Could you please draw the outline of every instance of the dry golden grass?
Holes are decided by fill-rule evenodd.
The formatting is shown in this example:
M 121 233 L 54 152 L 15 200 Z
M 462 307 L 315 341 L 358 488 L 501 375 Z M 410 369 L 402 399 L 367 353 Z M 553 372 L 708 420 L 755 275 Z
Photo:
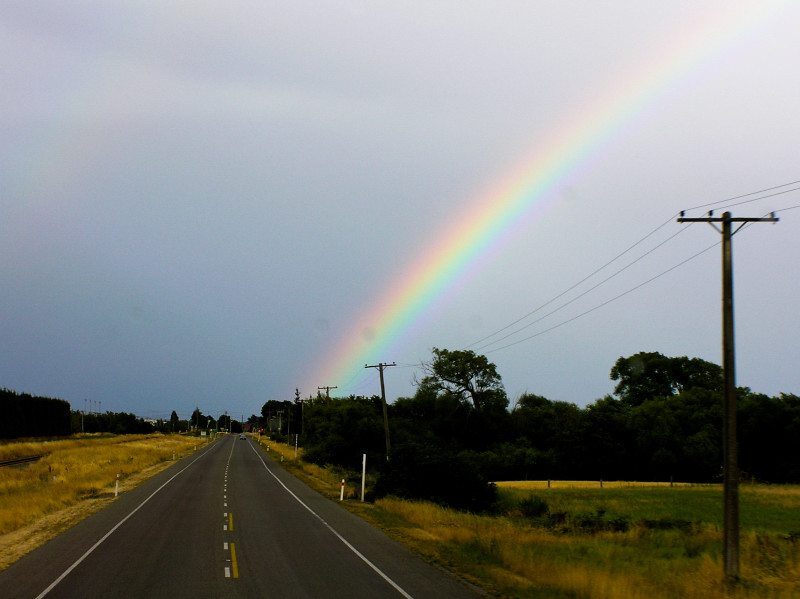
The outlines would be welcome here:
M 0 460 L 44 454 L 41 460 L 20 468 L 5 467 L 0 470 L 0 571 L 19 557 L 80 520 L 103 507 L 113 499 L 118 473 L 120 477 L 120 493 L 130 489 L 169 465 L 174 458 L 182 457 L 204 442 L 196 438 L 173 435 L 137 435 L 114 437 L 79 437 L 54 441 L 32 441 L 0 444 Z
M 301 460 L 303 449 L 298 447 L 296 455 L 294 445 L 282 443 L 271 440 L 265 436 L 258 437 L 254 436 L 255 440 L 267 451 L 274 460 L 281 462 L 285 468 L 301 479 L 318 492 L 330 498 L 336 498 L 340 496 L 342 478 L 350 479 L 348 474 L 328 468 L 324 468 Z M 360 497 L 360 482 L 356 484 L 348 479 L 345 490 L 345 499 L 356 499 Z
M 376 501 L 375 508 L 396 518 L 387 525 L 396 536 L 433 561 L 450 565 L 471 581 L 509 597 L 572 596 L 594 599 L 694 599 L 720 598 L 747 599 L 800 597 L 800 547 L 795 543 L 781 543 L 772 535 L 744 534 L 741 543 L 742 583 L 732 588 L 725 587 L 719 553 L 702 551 L 694 559 L 683 555 L 683 548 L 676 552 L 674 545 L 685 544 L 688 551 L 692 547 L 722 547 L 721 531 L 712 526 L 703 526 L 689 533 L 674 531 L 656 533 L 635 527 L 627 532 L 603 532 L 590 535 L 566 534 L 541 527 L 529 526 L 505 517 L 461 513 L 428 503 L 409 501 L 389 497 Z
M 511 488 L 523 490 L 538 490 L 550 488 L 557 489 L 581 489 L 604 488 L 653 488 L 676 487 L 689 487 L 693 486 L 691 483 L 649 482 L 613 481 L 544 481 L 501 481 L 494 483 L 501 488 Z
M 252 438 L 258 442 L 264 449 L 273 454 L 272 456 L 274 459 L 276 453 L 278 457 L 277 460 L 280 461 L 281 456 L 285 460 L 299 460 L 303 453 L 303 448 L 298 448 L 295 452 L 295 446 L 275 441 L 264 435 L 253 435 Z

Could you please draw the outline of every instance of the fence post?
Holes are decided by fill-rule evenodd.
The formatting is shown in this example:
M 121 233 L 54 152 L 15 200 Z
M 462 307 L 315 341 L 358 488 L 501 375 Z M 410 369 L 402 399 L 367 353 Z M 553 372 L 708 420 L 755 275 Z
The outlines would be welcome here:
M 365 496 L 365 481 L 366 459 L 366 454 L 363 454 L 362 459 L 362 473 L 361 496 L 361 502 L 364 502 Z

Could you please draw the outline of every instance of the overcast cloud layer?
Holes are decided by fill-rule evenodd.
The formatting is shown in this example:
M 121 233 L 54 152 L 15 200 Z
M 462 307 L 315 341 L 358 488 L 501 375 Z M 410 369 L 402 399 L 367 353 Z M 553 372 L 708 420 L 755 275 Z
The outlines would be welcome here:
M 675 224 L 678 211 L 714 202 L 738 216 L 761 216 L 776 209 L 781 223 L 749 225 L 734 240 L 738 384 L 766 394 L 800 393 L 799 240 L 800 184 L 725 203 L 726 199 L 798 180 L 800 4 L 731 2 L 520 2 L 500 0 L 490 2 L 93 2 L 2 2 L 0 15 L 0 387 L 67 399 L 79 410 L 86 399 L 146 417 L 188 416 L 196 405 L 205 413 L 257 414 L 264 401 L 316 394 L 318 386 L 338 386 L 343 393 L 378 394 L 377 372 L 357 367 L 347 380 L 322 380 L 321 365 L 355 333 L 354 324 L 468 208 L 491 200 L 492 189 L 581 116 L 699 34 L 712 38 L 734 9 L 753 12 L 753 22 L 706 54 L 685 61 L 672 79 L 641 102 L 636 118 L 620 119 L 574 173 L 557 182 L 545 207 L 532 211 L 467 268 L 467 274 L 410 323 L 377 360 L 399 364 L 386 372 L 388 399 L 414 393 L 412 379 L 433 348 L 466 348 L 558 296 L 661 225 L 656 233 L 594 278 L 493 339 L 538 319 L 641 256 L 637 263 L 544 320 L 480 351 L 496 363 L 512 400 L 525 391 L 584 405 L 614 390 L 607 373 L 617 358 L 648 350 L 721 362 L 719 247 L 714 248 L 640 288 L 632 289 L 712 245 L 721 237 L 710 226 Z M 519 341 L 589 311 L 586 315 L 526 341 Z

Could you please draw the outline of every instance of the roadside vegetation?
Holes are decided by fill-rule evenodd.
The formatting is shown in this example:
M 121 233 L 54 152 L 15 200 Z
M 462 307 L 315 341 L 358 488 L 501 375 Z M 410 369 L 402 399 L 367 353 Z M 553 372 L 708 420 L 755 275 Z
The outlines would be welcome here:
M 722 563 L 722 487 L 716 484 L 670 484 L 586 481 L 548 481 L 498 482 L 497 498 L 491 509 L 477 514 L 429 502 L 389 496 L 365 503 L 360 502 L 360 472 L 325 469 L 295 458 L 294 447 L 263 438 L 271 457 L 323 494 L 338 501 L 342 477 L 346 480 L 344 507 L 376 525 L 430 561 L 452 571 L 496 596 L 537 599 L 654 599 L 761 598 L 784 599 L 800 596 L 800 523 L 796 516 L 800 507 L 800 485 L 744 485 L 741 489 L 741 581 L 734 587 L 725 586 Z
M 365 502 L 345 501 L 346 506 L 386 529 L 432 561 L 445 565 L 500 596 L 620 599 L 698 597 L 800 597 L 800 522 L 796 518 L 800 497 L 800 427 L 800 396 L 782 393 L 774 398 L 738 387 L 741 545 L 740 582 L 727 589 L 722 562 L 722 368 L 701 359 L 642 352 L 617 360 L 609 372 L 615 391 L 584 406 L 527 393 L 510 403 L 495 365 L 473 351 L 434 349 L 412 396 L 398 399 L 387 408 L 391 447 L 385 434 L 381 397 L 315 398 L 267 402 L 262 409 L 262 427 L 275 438 L 299 443 L 301 460 L 286 458 L 283 464 L 299 473 L 313 465 L 312 485 L 322 485 L 321 467 L 335 473 L 327 493 L 337 500 L 342 477 L 346 480 L 346 497 L 360 489 L 360 462 L 365 453 L 370 477 Z M 646 486 L 618 481 L 646 481 Z M 560 481 L 596 481 L 582 484 Z
M 390 458 L 387 462 L 382 400 L 379 396 L 338 398 L 321 396 L 291 402 L 267 401 L 262 408 L 261 427 L 274 438 L 297 437 L 306 460 L 324 466 L 358 467 L 363 453 L 368 455 L 368 466 L 381 479 L 375 493 L 430 500 L 461 509 L 479 510 L 492 501 L 490 480 L 627 480 L 665 482 L 721 483 L 722 479 L 722 370 L 718 365 L 696 358 L 664 356 L 653 351 L 618 359 L 609 372 L 615 392 L 580 407 L 574 403 L 526 393 L 510 402 L 494 364 L 473 352 L 436 349 L 412 397 L 400 397 L 387 407 L 391 440 Z M 743 387 L 738 389 L 739 461 L 743 481 L 800 484 L 800 396 L 782 393 L 772 398 Z
M 205 441 L 189 436 L 156 434 L 152 435 L 91 435 L 53 440 L 36 440 L 0 443 L 0 462 L 34 456 L 42 456 L 39 460 L 16 467 L 0 467 L 0 569 L 4 569 L 20 556 L 19 551 L 27 552 L 62 530 L 103 507 L 115 496 L 117 475 L 120 475 L 120 492 L 124 492 L 166 467 L 175 459 L 185 456 Z

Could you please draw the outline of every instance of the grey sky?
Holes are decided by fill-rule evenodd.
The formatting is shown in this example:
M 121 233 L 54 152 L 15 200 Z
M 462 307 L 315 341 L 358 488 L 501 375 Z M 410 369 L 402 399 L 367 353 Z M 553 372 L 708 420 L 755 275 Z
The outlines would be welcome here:
M 206 413 L 257 413 L 264 401 L 316 393 L 316 386 L 337 385 L 344 393 L 378 394 L 377 374 L 356 363 L 347 380 L 324 380 L 322 365 L 354 335 L 360 318 L 470 208 L 490 201 L 499 181 L 527 168 L 577 120 L 606 104 L 625 106 L 626 87 L 699 39 L 710 45 L 686 56 L 622 115 L 594 117 L 609 128 L 575 170 L 554 183 L 541 209 L 532 209 L 466 268 L 456 282 L 391 339 L 383 329 L 372 331 L 386 352 L 370 359 L 400 364 L 386 373 L 389 399 L 413 393 L 414 368 L 434 347 L 458 349 L 491 334 L 557 296 L 682 210 L 799 180 L 800 80 L 796 75 L 800 5 L 782 2 L 500 2 L 487 2 L 3 2 L 0 6 L 0 290 L 0 387 L 67 399 L 80 409 L 84 399 L 103 401 L 103 409 L 166 417 L 174 408 L 185 418 L 197 404 Z M 651 278 L 720 240 L 710 226 L 669 223 L 602 274 L 559 300 L 565 302 L 682 229 L 686 231 L 608 282 L 548 318 L 485 350 L 498 368 L 512 399 L 526 391 L 584 405 L 612 391 L 608 373 L 616 358 L 644 350 L 720 361 L 720 275 L 718 247 L 588 315 L 507 349 L 495 349 L 579 315 Z M 781 223 L 748 227 L 734 238 L 738 383 L 767 394 L 800 393 L 798 291 L 799 217 L 800 190 L 730 208 L 738 216 L 759 216 L 778 209 Z M 521 324 L 558 308 L 558 301 Z

